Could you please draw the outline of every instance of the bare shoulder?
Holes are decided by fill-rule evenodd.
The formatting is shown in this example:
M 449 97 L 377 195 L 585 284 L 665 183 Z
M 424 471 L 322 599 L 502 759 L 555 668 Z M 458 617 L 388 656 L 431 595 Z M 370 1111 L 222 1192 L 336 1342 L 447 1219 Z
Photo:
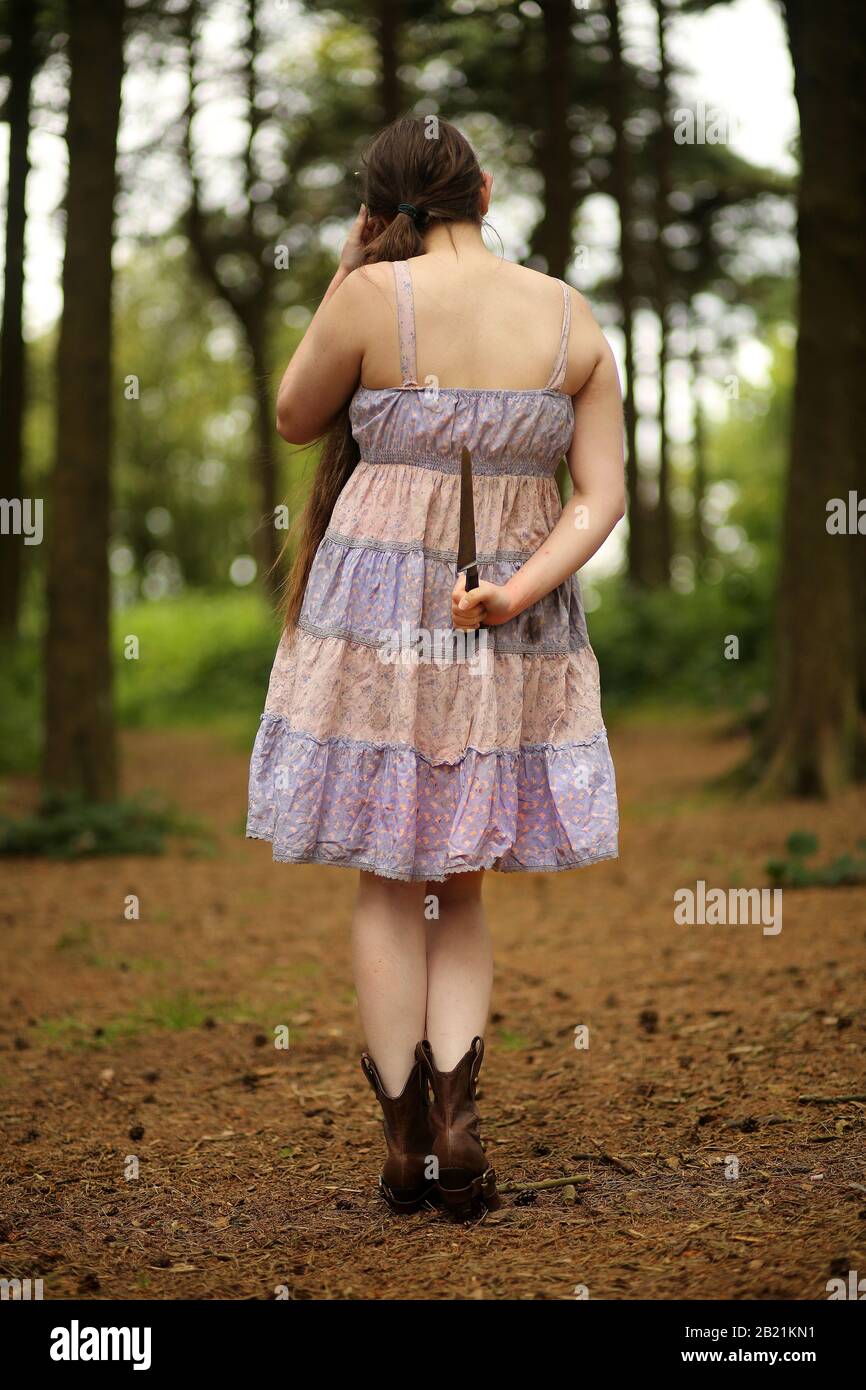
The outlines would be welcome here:
M 354 285 L 355 294 L 368 302 L 373 295 L 381 299 L 384 295 L 390 302 L 394 302 L 394 269 L 392 261 L 381 261 L 361 266 L 352 272 L 345 283 Z
M 359 267 L 349 273 L 334 293 L 332 301 L 338 305 L 342 313 L 350 313 L 354 311 L 369 313 L 377 302 L 394 305 L 393 274 L 390 263 L 384 262 Z
M 572 320 L 582 324 L 587 328 L 594 328 L 601 334 L 600 329 L 589 301 L 577 289 L 569 285 L 569 294 L 572 312 Z
M 560 282 L 554 277 L 527 266 L 504 259 L 500 261 L 499 270 L 507 275 L 514 287 L 527 295 L 535 298 L 537 303 L 539 299 L 546 298 L 553 304 L 561 300 L 561 291 Z
M 348 274 L 335 292 L 328 306 L 331 312 L 329 317 L 349 331 L 363 331 L 387 316 L 393 317 L 395 300 L 392 271 L 389 263 L 378 263 L 357 268 Z
M 570 394 L 577 396 L 597 370 L 613 359 L 608 343 L 586 297 L 566 282 L 537 270 L 511 262 L 506 262 L 509 279 L 519 292 L 535 305 L 545 302 L 550 306 L 551 318 L 562 311 L 562 284 L 567 286 L 570 308 L 570 323 L 567 370 L 564 389 Z
M 529 292 L 547 297 L 551 302 L 561 303 L 562 284 L 567 283 L 557 278 L 529 267 L 507 261 L 508 266 L 520 279 Z M 597 333 L 603 337 L 588 300 L 573 286 L 567 284 L 571 307 L 571 318 L 572 326 L 590 334 Z

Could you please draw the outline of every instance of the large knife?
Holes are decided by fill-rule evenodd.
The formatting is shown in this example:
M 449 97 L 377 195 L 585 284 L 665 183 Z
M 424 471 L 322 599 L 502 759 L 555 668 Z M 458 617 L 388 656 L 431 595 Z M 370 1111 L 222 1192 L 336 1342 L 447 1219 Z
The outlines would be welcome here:
M 474 514 L 474 501 L 470 450 L 464 446 L 461 456 L 459 524 L 459 534 L 457 560 L 457 575 L 464 573 L 466 592 L 470 591 L 478 587 L 479 583 Z

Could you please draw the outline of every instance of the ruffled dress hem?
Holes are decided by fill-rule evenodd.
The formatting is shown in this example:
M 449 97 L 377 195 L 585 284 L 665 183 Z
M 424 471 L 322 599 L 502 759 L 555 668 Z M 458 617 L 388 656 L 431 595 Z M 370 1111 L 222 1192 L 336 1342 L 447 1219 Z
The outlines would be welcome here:
M 510 863 L 494 859 L 481 862 L 455 865 L 446 869 L 441 873 L 408 873 L 385 867 L 377 862 L 355 858 L 334 858 L 318 846 L 313 851 L 297 856 L 280 852 L 275 846 L 273 856 L 274 863 L 301 864 L 308 863 L 366 871 L 385 878 L 408 882 L 445 882 L 449 877 L 462 873 L 479 871 L 548 873 L 568 871 L 619 858 L 618 848 L 588 854 L 568 862 L 558 863 Z M 273 834 L 247 826 L 246 839 L 273 842 Z
M 325 864 L 359 869 L 404 881 L 442 881 L 456 873 L 490 869 L 501 872 L 548 872 L 580 867 L 618 855 L 618 830 L 614 771 L 604 729 L 566 744 L 480 750 L 469 745 L 457 758 L 434 758 L 410 746 L 334 737 L 322 739 L 293 728 L 283 717 L 263 714 L 252 759 L 247 837 L 272 843 L 274 862 Z

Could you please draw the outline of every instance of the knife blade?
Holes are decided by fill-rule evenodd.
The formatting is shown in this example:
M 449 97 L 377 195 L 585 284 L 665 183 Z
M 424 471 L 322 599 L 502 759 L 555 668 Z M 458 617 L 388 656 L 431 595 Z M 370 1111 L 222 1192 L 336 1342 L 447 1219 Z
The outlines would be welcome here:
M 459 525 L 459 534 L 457 558 L 457 574 L 464 573 L 467 592 L 477 588 L 479 583 L 474 514 L 474 501 L 470 450 L 464 446 L 461 455 Z
M 463 573 L 465 577 L 465 587 L 467 592 L 476 589 L 479 585 L 474 514 L 474 498 L 470 450 L 464 446 L 461 453 L 461 474 L 458 547 L 457 560 L 457 574 Z M 485 628 L 487 624 L 480 622 L 479 629 Z

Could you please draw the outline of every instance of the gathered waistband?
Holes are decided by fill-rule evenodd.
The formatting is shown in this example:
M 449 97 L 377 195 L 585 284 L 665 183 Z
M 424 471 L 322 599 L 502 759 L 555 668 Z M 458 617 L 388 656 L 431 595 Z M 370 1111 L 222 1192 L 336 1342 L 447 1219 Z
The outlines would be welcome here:
M 472 456 L 472 476 L 524 476 L 546 478 L 554 482 L 559 460 L 536 461 L 523 459 L 477 458 Z M 399 465 L 450 474 L 459 475 L 461 470 L 460 455 L 452 457 L 439 455 L 397 451 L 378 451 L 362 458 L 359 462 L 371 465 Z

